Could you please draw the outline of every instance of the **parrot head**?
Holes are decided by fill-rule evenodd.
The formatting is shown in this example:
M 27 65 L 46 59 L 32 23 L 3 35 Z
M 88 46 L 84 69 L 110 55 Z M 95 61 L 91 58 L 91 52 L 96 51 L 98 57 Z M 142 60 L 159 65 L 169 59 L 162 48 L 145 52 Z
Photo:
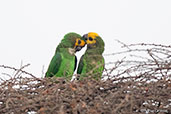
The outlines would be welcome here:
M 69 33 L 65 35 L 63 40 L 61 42 L 62 46 L 60 47 L 67 48 L 68 48 L 74 51 L 74 53 L 81 50 L 85 45 L 86 43 L 85 42 L 79 34 L 72 32 L 70 33 Z
M 97 33 L 93 32 L 89 32 L 89 33 L 82 36 L 82 37 L 86 43 L 87 45 L 87 49 L 96 49 L 96 51 L 98 51 L 102 53 L 103 53 L 104 49 L 104 41 L 102 39 Z

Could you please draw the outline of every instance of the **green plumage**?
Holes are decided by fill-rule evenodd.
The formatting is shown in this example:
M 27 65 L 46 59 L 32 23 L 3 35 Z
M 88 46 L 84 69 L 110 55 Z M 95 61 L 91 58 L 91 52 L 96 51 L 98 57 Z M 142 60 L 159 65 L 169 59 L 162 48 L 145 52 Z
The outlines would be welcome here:
M 77 73 L 78 75 L 79 73 L 79 79 L 83 79 L 83 77 L 85 77 L 89 76 L 93 77 L 93 78 L 98 80 L 101 79 L 102 74 L 104 69 L 104 56 L 103 58 L 102 54 L 104 50 L 104 43 L 102 39 L 100 38 L 102 37 L 97 36 L 94 40 L 97 42 L 93 44 L 87 44 L 87 49 L 85 53 L 81 58 L 78 66 Z
M 77 60 L 75 54 L 75 50 L 74 50 L 76 39 L 79 38 L 81 39 L 81 36 L 79 34 L 73 33 L 69 33 L 65 35 L 61 42 L 57 47 L 54 55 L 50 63 L 47 71 L 45 75 L 45 77 L 54 77 L 52 76 L 59 77 L 65 77 L 70 80 L 71 79 L 73 74 L 76 67 L 76 64 Z

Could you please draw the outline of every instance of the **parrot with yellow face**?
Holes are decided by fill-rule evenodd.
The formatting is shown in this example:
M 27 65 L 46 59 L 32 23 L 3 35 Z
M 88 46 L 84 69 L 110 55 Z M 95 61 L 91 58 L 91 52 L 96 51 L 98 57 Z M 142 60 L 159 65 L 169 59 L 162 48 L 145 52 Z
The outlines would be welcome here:
M 77 57 L 75 55 L 76 52 L 81 50 L 85 45 L 85 43 L 83 39 L 79 34 L 72 32 L 67 34 L 66 34 L 57 47 L 54 55 L 53 58 L 52 58 L 46 73 L 45 76 L 46 77 L 64 77 L 70 80 L 71 80 L 73 74 L 76 68 L 77 64 Z
M 105 64 L 104 57 L 102 55 L 104 51 L 104 46 L 105 46 L 104 42 L 100 36 L 96 33 L 92 32 L 88 32 L 90 33 L 83 35 L 83 37 L 82 37 L 85 41 L 87 45 L 87 49 L 84 54 L 81 58 L 79 63 L 77 71 L 78 77 L 80 79 L 84 79 L 82 78 L 90 76 L 93 77 L 93 78 L 98 80 L 101 79 L 102 74 L 104 69 L 104 62 Z

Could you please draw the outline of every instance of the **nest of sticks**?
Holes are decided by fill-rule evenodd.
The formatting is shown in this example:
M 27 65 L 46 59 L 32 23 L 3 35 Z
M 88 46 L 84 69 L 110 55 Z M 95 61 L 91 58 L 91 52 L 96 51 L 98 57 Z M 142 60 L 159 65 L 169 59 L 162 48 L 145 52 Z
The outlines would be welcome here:
M 112 56 L 123 55 L 122 59 L 112 62 L 106 63 L 106 67 L 103 74 L 103 79 L 99 81 L 91 78 L 91 76 L 87 76 L 85 79 L 77 81 L 68 81 L 63 78 L 38 78 L 30 73 L 23 70 L 27 65 L 19 69 L 3 65 L 0 65 L 0 68 L 12 70 L 16 72 L 14 76 L 7 80 L 1 80 L 0 85 L 0 113 L 17 114 L 27 113 L 34 114 L 54 114 L 121 114 L 132 114 L 136 113 L 141 114 L 149 113 L 170 114 L 171 112 L 171 46 L 160 45 L 154 44 L 143 44 L 134 44 L 128 45 L 122 44 L 125 50 L 121 52 L 111 54 L 107 54 L 103 56 Z

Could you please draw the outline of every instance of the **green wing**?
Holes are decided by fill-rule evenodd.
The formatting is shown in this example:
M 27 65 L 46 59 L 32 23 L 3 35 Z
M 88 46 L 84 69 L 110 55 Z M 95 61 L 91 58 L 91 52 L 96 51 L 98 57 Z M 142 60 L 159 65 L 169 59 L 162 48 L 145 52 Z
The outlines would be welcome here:
M 47 71 L 45 77 L 51 77 L 55 75 L 58 71 L 61 64 L 61 62 L 62 58 L 60 53 L 58 51 L 53 57 L 51 61 Z
M 81 74 L 84 66 L 83 59 L 84 59 L 84 55 L 83 55 L 80 60 L 79 63 L 77 71 L 77 74 Z

